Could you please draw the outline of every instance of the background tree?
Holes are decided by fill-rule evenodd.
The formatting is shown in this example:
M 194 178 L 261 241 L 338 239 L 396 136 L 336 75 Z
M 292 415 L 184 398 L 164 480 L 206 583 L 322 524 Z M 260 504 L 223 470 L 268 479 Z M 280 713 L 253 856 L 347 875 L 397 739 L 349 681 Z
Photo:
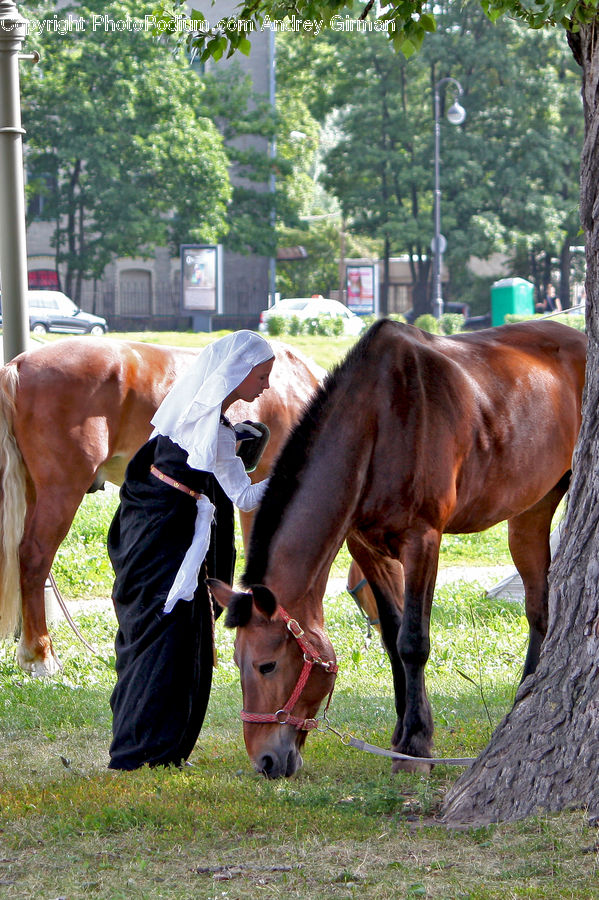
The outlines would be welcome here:
M 330 296 L 333 291 L 343 290 L 345 286 L 345 270 L 340 271 L 339 258 L 371 258 L 376 252 L 373 244 L 352 233 L 345 233 L 343 219 L 340 213 L 326 214 L 315 214 L 303 223 L 303 228 L 280 227 L 279 232 L 280 247 L 303 246 L 307 253 L 307 258 L 285 262 L 280 260 L 277 266 L 277 288 L 283 296 L 310 296 L 315 293 Z
M 243 74 L 240 68 L 234 64 L 226 69 L 219 69 L 198 75 L 203 89 L 198 102 L 199 112 L 214 121 L 223 137 L 233 183 L 231 200 L 227 209 L 227 234 L 223 242 L 229 250 L 244 254 L 253 253 L 270 256 L 275 252 L 275 233 L 263 223 L 270 223 L 274 202 L 272 192 L 256 187 L 267 184 L 276 162 L 265 151 L 265 143 L 271 140 L 276 131 L 276 117 L 267 97 L 255 93 L 250 77 Z
M 383 34 L 373 34 L 368 37 L 345 35 L 339 56 L 353 56 L 353 65 L 339 67 L 346 77 L 339 77 L 333 97 L 340 110 L 338 122 L 341 134 L 338 144 L 326 155 L 324 183 L 338 198 L 346 218 L 351 219 L 353 231 L 378 239 L 382 247 L 383 273 L 380 295 L 380 313 L 388 313 L 389 260 L 391 256 L 406 253 L 410 261 L 414 310 L 419 314 L 429 309 L 431 214 L 430 198 L 420 190 L 426 175 L 423 165 L 430 131 L 430 109 L 421 101 L 426 89 L 425 74 L 421 66 L 411 64 L 393 52 Z
M 497 251 L 512 261 L 512 273 L 537 280 L 540 291 L 547 279 L 543 270 L 532 265 L 544 255 L 558 256 L 567 231 L 562 224 L 577 206 L 577 186 L 567 167 L 579 151 L 574 135 L 563 138 L 560 105 L 567 111 L 577 106 L 579 89 L 566 39 L 560 33 L 534 34 L 508 19 L 493 25 L 474 0 L 462 4 L 452 1 L 436 6 L 438 29 L 410 61 L 394 52 L 384 34 L 326 31 L 309 44 L 294 34 L 280 37 L 278 60 L 278 84 L 300 83 L 309 111 L 323 124 L 334 118 L 339 140 L 325 158 L 321 180 L 342 208 L 348 232 L 375 240 L 381 259 L 404 254 L 410 261 L 414 306 L 419 313 L 430 309 L 432 297 L 430 247 L 433 234 L 433 90 L 436 82 L 450 73 L 461 81 L 468 113 L 465 124 L 457 128 L 446 123 L 443 113 L 454 99 L 451 87 L 441 93 L 443 229 L 448 238 L 446 260 L 452 273 L 451 296 L 470 302 L 477 312 L 489 310 L 489 281 L 477 282 L 467 267 L 471 257 L 485 258 Z M 380 309 L 385 310 L 387 277 L 382 276 Z M 581 142 L 582 124 L 579 116 L 578 138 Z
M 45 192 L 43 216 L 56 222 L 54 237 L 57 264 L 66 266 L 64 289 L 77 301 L 84 278 L 98 278 L 113 257 L 143 255 L 156 245 L 177 247 L 181 241 L 217 241 L 226 231 L 226 209 L 230 194 L 227 160 L 219 133 L 211 121 L 196 112 L 196 98 L 202 86 L 186 64 L 174 58 L 168 44 L 156 42 L 148 32 L 88 28 L 70 32 L 68 41 L 55 32 L 45 32 L 36 42 L 42 56 L 40 64 L 23 71 L 23 121 L 27 132 L 26 157 L 34 187 Z M 93 11 L 118 21 L 151 13 L 152 5 L 127 2 L 95 2 Z M 70 12 L 91 21 L 92 12 L 84 3 L 61 9 L 62 18 Z
M 583 407 L 583 422 L 573 465 L 574 474 L 561 546 L 552 568 L 550 595 L 550 625 L 537 670 L 521 687 L 513 709 L 493 735 L 492 740 L 471 769 L 460 778 L 445 800 L 445 819 L 449 822 L 481 823 L 522 817 L 543 810 L 559 810 L 570 806 L 586 807 L 595 822 L 599 817 L 599 737 L 597 711 L 599 707 L 599 669 L 596 664 L 599 648 L 599 419 L 596 412 L 599 406 L 599 195 L 599 6 L 596 0 L 564 2 L 552 0 L 528 6 L 515 0 L 483 0 L 483 7 L 494 21 L 507 13 L 533 28 L 561 26 L 566 32 L 576 63 L 581 67 L 585 134 L 580 168 L 581 194 L 580 217 L 585 236 L 588 350 L 587 377 Z M 383 17 L 396 23 L 391 39 L 396 47 L 409 53 L 417 49 L 434 26 L 424 3 L 390 0 Z M 294 14 L 329 19 L 340 8 L 337 0 L 296 0 Z M 246 16 L 260 18 L 266 11 L 275 17 L 280 7 L 276 0 L 253 0 L 242 7 Z
M 443 219 L 448 239 L 447 261 L 451 269 L 453 293 L 463 297 L 471 281 L 468 263 L 473 256 L 484 259 L 497 251 L 509 259 L 512 274 L 533 280 L 540 295 L 551 275 L 543 263 L 559 256 L 578 229 L 578 172 L 584 123 L 580 114 L 580 76 L 562 30 L 533 31 L 507 16 L 491 23 L 476 0 L 460 4 L 450 0 L 436 7 L 437 30 L 424 43 L 420 54 L 431 65 L 431 78 L 452 74 L 463 84 L 467 118 L 462 128 L 464 139 L 455 146 L 455 129 L 445 123 L 442 138 Z M 485 310 L 489 301 L 488 285 L 483 285 Z M 477 303 L 475 291 L 466 298 Z

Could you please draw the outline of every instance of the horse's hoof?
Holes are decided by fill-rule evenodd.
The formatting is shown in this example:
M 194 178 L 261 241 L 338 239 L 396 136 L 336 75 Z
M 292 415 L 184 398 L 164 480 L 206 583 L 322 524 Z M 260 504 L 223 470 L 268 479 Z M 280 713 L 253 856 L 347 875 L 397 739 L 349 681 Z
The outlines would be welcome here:
M 59 661 L 53 652 L 44 657 L 30 657 L 22 647 L 19 647 L 17 651 L 17 663 L 22 670 L 33 677 L 44 678 L 51 677 L 61 671 L 61 666 Z
M 404 759 L 394 759 L 392 765 L 392 773 L 396 774 L 400 772 L 406 772 L 414 774 L 420 774 L 429 775 L 431 772 L 433 767 L 431 763 L 421 762 L 416 759 L 402 760 Z

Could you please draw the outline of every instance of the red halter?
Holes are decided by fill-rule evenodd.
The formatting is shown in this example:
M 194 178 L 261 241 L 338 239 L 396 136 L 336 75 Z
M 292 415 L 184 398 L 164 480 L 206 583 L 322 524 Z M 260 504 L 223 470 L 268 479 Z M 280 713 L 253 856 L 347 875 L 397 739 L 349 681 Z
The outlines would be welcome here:
M 288 629 L 297 642 L 303 652 L 303 666 L 296 685 L 287 703 L 275 713 L 250 713 L 242 710 L 240 715 L 244 722 L 260 724 L 267 723 L 274 723 L 282 725 L 293 725 L 299 730 L 311 731 L 318 726 L 318 719 L 302 719 L 291 714 L 307 683 L 311 671 L 314 665 L 319 665 L 336 676 L 339 667 L 334 661 L 324 661 L 303 637 L 304 632 L 298 622 L 289 615 L 285 609 L 279 606 L 278 610 Z M 334 687 L 329 694 L 324 713 L 326 713 L 330 704 Z

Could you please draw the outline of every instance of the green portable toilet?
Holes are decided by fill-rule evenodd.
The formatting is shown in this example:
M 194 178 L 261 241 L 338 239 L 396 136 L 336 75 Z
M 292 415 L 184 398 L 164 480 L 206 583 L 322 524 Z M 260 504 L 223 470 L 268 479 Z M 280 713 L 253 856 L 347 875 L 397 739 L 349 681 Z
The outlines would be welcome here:
M 526 280 L 518 277 L 502 279 L 494 283 L 491 288 L 491 326 L 501 325 L 505 324 L 505 316 L 509 314 L 524 315 L 534 315 L 534 285 Z

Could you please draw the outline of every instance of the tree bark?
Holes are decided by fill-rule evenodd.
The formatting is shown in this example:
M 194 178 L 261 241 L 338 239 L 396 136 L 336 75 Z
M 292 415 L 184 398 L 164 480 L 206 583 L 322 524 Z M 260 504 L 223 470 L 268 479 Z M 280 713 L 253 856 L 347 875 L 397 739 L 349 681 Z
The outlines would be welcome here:
M 449 824 L 465 823 L 476 824 L 513 820 L 541 812 L 586 807 L 592 821 L 599 820 L 599 606 L 599 317 L 599 42 L 595 33 L 599 17 L 593 24 L 582 27 L 571 49 L 582 67 L 585 132 L 581 169 L 581 220 L 585 232 L 587 271 L 587 329 L 589 344 L 582 426 L 574 458 L 573 475 L 562 541 L 550 570 L 550 622 L 537 671 L 521 685 L 513 708 L 495 732 L 488 747 L 448 793 L 443 808 L 444 821 Z

